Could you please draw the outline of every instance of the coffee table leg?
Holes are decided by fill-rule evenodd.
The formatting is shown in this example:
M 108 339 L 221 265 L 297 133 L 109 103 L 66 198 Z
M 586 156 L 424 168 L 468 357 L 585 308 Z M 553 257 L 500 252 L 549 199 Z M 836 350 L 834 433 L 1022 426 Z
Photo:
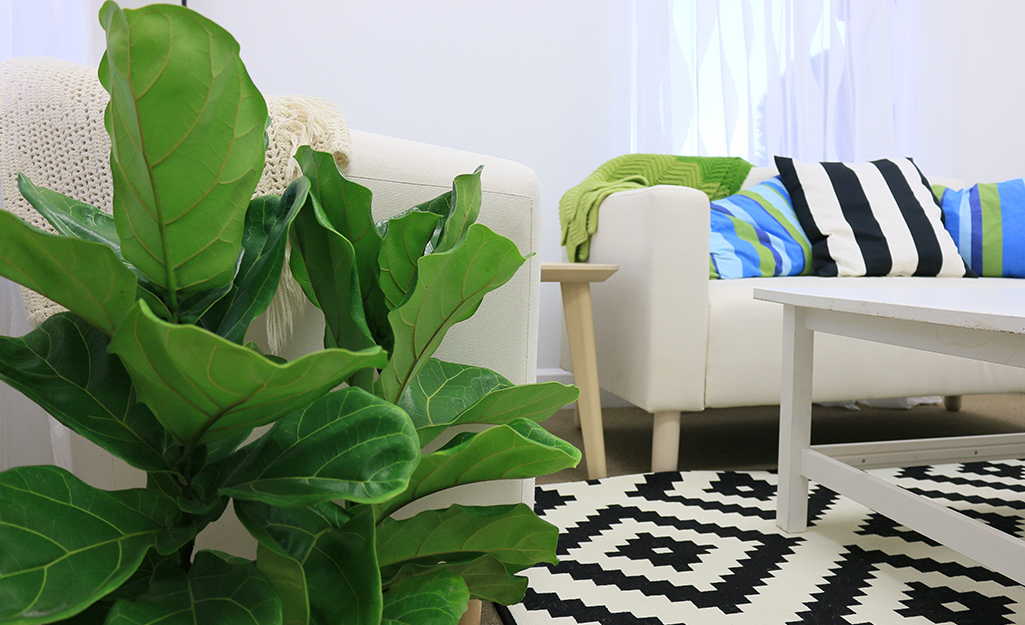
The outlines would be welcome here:
M 807 528 L 808 481 L 801 473 L 801 452 L 810 446 L 811 418 L 811 400 L 813 361 L 813 332 L 805 328 L 805 310 L 786 305 L 784 309 L 779 458 L 779 481 L 777 505 L 777 525 L 787 532 L 800 532 Z

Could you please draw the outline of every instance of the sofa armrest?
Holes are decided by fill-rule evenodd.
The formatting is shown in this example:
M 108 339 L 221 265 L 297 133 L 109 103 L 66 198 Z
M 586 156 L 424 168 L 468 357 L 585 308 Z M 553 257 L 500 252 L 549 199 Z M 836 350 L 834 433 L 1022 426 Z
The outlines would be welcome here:
M 620 265 L 619 272 L 593 290 L 594 310 L 600 386 L 651 413 L 667 410 L 703 410 L 708 322 L 709 200 L 702 191 L 680 186 L 657 186 L 613 194 L 600 206 L 598 230 L 591 240 L 590 261 Z

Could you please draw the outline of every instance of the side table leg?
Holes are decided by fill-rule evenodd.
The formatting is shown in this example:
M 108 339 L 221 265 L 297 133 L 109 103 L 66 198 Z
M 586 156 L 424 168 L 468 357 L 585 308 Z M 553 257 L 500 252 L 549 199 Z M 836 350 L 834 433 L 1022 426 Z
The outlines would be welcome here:
M 787 532 L 798 532 L 806 530 L 808 511 L 808 481 L 801 473 L 801 461 L 802 451 L 810 446 L 813 357 L 814 333 L 805 327 L 805 311 L 786 304 L 784 311 L 779 454 L 779 480 L 777 506 L 777 525 Z
M 607 476 L 596 350 L 589 282 L 562 282 L 561 286 L 565 316 L 575 383 L 579 387 L 580 395 L 577 403 L 583 438 L 584 453 L 589 479 L 599 479 Z

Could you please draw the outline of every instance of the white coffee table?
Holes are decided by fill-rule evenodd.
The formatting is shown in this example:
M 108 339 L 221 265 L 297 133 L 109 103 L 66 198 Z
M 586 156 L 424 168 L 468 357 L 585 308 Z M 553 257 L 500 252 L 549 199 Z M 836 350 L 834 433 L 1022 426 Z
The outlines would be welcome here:
M 978 283 L 954 288 L 949 283 L 937 286 L 792 287 L 754 290 L 754 298 L 784 304 L 783 354 L 777 524 L 786 532 L 801 532 L 807 527 L 808 479 L 813 480 L 943 544 L 1020 583 L 1025 583 L 1025 542 L 867 473 L 862 469 L 1025 457 L 1025 433 L 834 445 L 810 445 L 813 349 L 814 332 L 822 332 L 1025 368 L 1025 288 L 980 287 Z

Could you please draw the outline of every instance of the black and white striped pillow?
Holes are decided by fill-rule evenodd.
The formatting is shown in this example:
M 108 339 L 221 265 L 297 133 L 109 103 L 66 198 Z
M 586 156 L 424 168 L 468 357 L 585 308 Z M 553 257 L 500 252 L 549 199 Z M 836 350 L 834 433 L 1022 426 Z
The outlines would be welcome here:
M 775 161 L 783 182 L 791 196 L 796 214 L 811 243 L 815 273 L 821 276 L 900 276 L 904 275 L 960 277 L 972 274 L 958 253 L 957 248 L 942 222 L 942 212 L 925 178 L 915 164 L 908 158 L 885 159 L 862 163 L 816 162 L 799 162 L 787 157 L 776 156 Z

